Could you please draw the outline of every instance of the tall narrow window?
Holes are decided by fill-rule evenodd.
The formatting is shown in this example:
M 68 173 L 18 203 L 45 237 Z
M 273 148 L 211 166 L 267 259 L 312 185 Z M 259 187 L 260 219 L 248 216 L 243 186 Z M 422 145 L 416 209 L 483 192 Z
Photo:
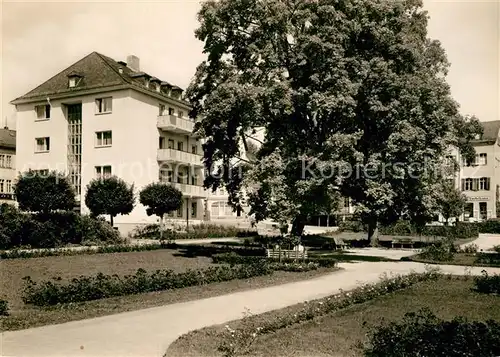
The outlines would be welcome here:
M 46 152 L 50 151 L 50 138 L 48 137 L 44 137 L 42 138 L 36 138 L 35 140 L 36 144 L 36 148 L 35 151 L 38 152 Z
M 184 112 L 179 110 L 178 112 L 178 116 L 179 118 L 183 118 L 184 114 Z
M 177 144 L 177 150 L 182 151 L 183 151 L 183 142 L 179 141 Z
M 192 154 L 197 154 L 197 146 L 196 145 L 192 145 Z
M 99 147 L 104 147 L 111 146 L 112 144 L 112 131 L 104 131 L 100 132 L 96 132 L 96 146 Z
M 165 115 L 166 107 L 164 104 L 159 104 L 159 115 L 161 116 Z
M 5 167 L 6 163 L 5 159 L 6 155 L 0 154 L 0 167 L 3 167 L 1 168 Z
M 95 100 L 96 106 L 96 112 L 97 114 L 110 113 L 112 112 L 112 97 L 106 97 L 104 98 L 98 98 Z
M 487 218 L 487 202 L 480 202 L 479 205 L 479 211 L 480 217 L 482 220 L 486 220 Z
M 6 155 L 5 160 L 5 167 L 8 168 L 12 168 L 12 156 L 10 155 Z
M 182 217 L 183 213 L 182 215 L 183 209 L 183 205 L 182 202 L 178 210 L 177 211 L 177 215 L 178 217 Z
M 12 194 L 12 181 L 10 180 L 6 180 L 6 185 L 5 192 L 10 194 L 11 192 Z
M 174 147 L 174 140 L 170 139 L 168 141 L 168 149 L 173 149 Z
M 4 184 L 5 180 L 4 179 L 0 179 L 0 193 L 4 193 Z
M 192 202 L 191 207 L 191 217 L 194 218 L 197 216 L 197 202 Z
M 165 149 L 165 137 L 161 137 L 160 135 L 159 140 L 159 149 Z
M 479 190 L 484 190 L 489 191 L 490 189 L 490 178 L 486 177 L 483 177 L 479 179 Z
M 175 109 L 171 107 L 168 108 L 169 114 L 170 115 L 174 115 L 175 113 Z
M 478 165 L 487 165 L 487 154 L 485 153 L 480 153 L 478 156 Z
M 50 119 L 51 110 L 51 106 L 47 104 L 48 105 L 39 105 L 35 107 L 36 115 L 38 120 L 49 119 Z

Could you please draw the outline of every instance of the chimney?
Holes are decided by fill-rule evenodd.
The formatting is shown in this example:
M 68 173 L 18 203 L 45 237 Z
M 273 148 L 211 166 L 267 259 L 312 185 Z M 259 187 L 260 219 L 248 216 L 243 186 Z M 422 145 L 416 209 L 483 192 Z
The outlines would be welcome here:
M 131 69 L 136 72 L 139 72 L 140 70 L 140 60 L 137 56 L 133 55 L 129 55 L 128 57 L 127 55 L 127 66 Z

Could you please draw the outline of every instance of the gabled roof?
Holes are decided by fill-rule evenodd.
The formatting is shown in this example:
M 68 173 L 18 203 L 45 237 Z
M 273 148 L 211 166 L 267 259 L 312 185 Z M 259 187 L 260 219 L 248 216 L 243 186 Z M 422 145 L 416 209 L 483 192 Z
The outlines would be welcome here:
M 472 143 L 477 145 L 494 144 L 497 140 L 499 134 L 500 128 L 500 120 L 496 120 L 498 121 L 493 121 L 481 122 L 481 124 L 483 128 L 483 132 L 482 136 L 478 139 L 473 140 Z
M 154 95 L 161 95 L 171 100 L 175 100 L 165 94 L 157 92 L 146 87 L 138 77 L 142 74 L 151 77 L 150 75 L 142 72 L 135 72 L 124 64 L 124 62 L 118 62 L 111 58 L 96 52 L 93 52 L 59 73 L 29 92 L 11 102 L 13 104 L 29 101 L 44 100 L 49 96 L 54 95 L 63 96 L 66 94 L 71 95 L 90 90 L 123 86 L 123 88 L 134 88 L 156 93 Z M 82 76 L 76 87 L 69 88 L 68 84 L 68 77 L 75 74 Z M 188 106 L 188 102 L 176 100 L 179 101 Z
M 0 129 L 0 147 L 9 148 L 14 148 L 15 150 L 16 144 L 16 131 L 3 128 L 4 129 Z

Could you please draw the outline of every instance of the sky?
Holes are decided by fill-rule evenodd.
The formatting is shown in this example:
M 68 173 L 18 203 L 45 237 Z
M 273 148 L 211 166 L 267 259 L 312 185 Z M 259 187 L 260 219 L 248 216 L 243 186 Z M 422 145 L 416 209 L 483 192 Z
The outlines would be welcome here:
M 96 51 L 118 60 L 126 60 L 127 55 L 133 54 L 139 57 L 141 69 L 161 79 L 186 88 L 193 76 L 197 65 L 204 59 L 203 44 L 194 37 L 194 31 L 198 26 L 197 15 L 200 5 L 198 1 L 183 0 L 173 1 L 141 1 L 33 2 L 0 0 L 2 25 L 1 32 L 1 127 L 6 117 L 10 127 L 15 128 L 15 109 L 8 102 L 27 92 L 91 52 Z M 430 12 L 429 37 L 440 40 L 447 53 L 451 66 L 448 77 L 453 96 L 460 104 L 462 114 L 475 114 L 481 121 L 500 120 L 500 0 L 472 1 L 450 1 L 424 0 L 424 6 Z

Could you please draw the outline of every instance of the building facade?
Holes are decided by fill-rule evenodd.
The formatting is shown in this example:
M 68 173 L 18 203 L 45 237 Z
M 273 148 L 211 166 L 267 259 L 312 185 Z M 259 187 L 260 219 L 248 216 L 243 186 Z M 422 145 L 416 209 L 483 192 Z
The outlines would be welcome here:
M 457 159 L 460 166 L 457 179 L 457 185 L 467 198 L 467 202 L 463 215 L 460 219 L 471 221 L 479 221 L 496 218 L 498 218 L 497 209 L 500 191 L 500 121 L 481 122 L 483 129 L 483 134 L 472 142 L 476 151 L 476 157 L 474 162 L 467 162 L 455 152 L 453 156 Z
M 205 202 L 207 194 L 203 187 L 203 172 L 201 140 L 193 135 L 194 121 L 188 118 L 189 104 L 182 98 L 182 90 L 178 87 L 141 71 L 139 60 L 136 56 L 128 56 L 127 62 L 119 62 L 101 54 L 93 52 L 23 96 L 12 101 L 17 110 L 17 170 L 55 170 L 66 173 L 75 189 L 79 206 L 75 208 L 83 213 L 89 212 L 84 203 L 86 187 L 92 179 L 115 175 L 134 185 L 137 192 L 151 182 L 167 182 L 181 190 L 184 196 L 182 208 L 169 217 L 183 223 L 200 222 L 205 219 Z M 147 216 L 145 208 L 137 201 L 134 210 L 128 215 L 115 217 L 115 225 L 122 231 L 128 231 L 137 225 L 157 222 L 158 218 Z
M 14 194 L 13 187 L 16 176 L 16 132 L 7 128 L 9 127 L 0 128 L 0 204 L 5 203 L 14 203 Z

